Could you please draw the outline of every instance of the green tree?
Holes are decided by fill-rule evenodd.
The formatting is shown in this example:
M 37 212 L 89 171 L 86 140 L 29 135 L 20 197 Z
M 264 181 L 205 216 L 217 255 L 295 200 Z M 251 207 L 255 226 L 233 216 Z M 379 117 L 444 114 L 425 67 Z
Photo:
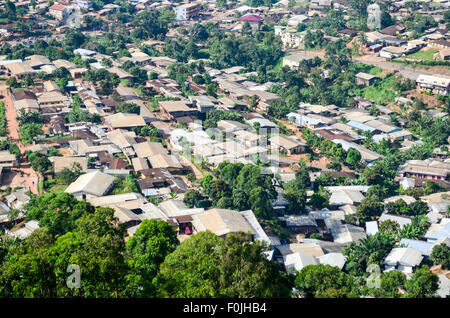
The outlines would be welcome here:
M 431 253 L 430 258 L 433 262 L 434 265 L 437 265 L 442 264 L 442 269 L 446 269 L 450 268 L 450 248 L 447 244 L 443 243 L 434 246 Z
M 186 205 L 191 208 L 198 206 L 198 202 L 203 199 L 203 197 L 200 192 L 194 189 L 190 189 L 186 191 L 183 201 L 187 204 Z
M 173 228 L 165 221 L 151 219 L 153 220 L 145 220 L 141 223 L 134 236 L 130 237 L 126 244 L 126 250 L 128 262 L 131 273 L 127 275 L 127 287 L 125 293 L 128 297 L 154 297 L 156 292 L 152 283 L 153 279 L 158 273 L 160 265 L 164 260 L 166 256 L 173 252 L 179 243 Z
M 359 296 L 355 289 L 355 282 L 352 276 L 341 271 L 339 268 L 321 264 L 319 265 L 309 265 L 304 267 L 296 276 L 295 281 L 295 285 L 302 297 L 309 298 L 337 297 L 338 298 L 351 298 Z
M 401 297 L 400 290 L 404 290 L 406 281 L 406 276 L 402 272 L 394 270 L 394 271 L 385 272 L 381 274 L 380 281 L 380 288 L 376 288 L 374 291 L 374 296 L 378 298 L 397 298 Z
M 430 271 L 428 266 L 425 265 L 413 273 L 410 279 L 406 281 L 405 286 L 406 293 L 404 296 L 408 298 L 427 298 L 434 297 L 436 292 L 439 287 L 439 280 L 438 276 L 434 274 Z
M 346 161 L 346 163 L 355 168 L 359 167 L 361 160 L 361 155 L 359 151 L 352 148 L 347 152 Z
M 184 241 L 173 253 L 168 255 L 161 265 L 160 272 L 154 281 L 158 287 L 159 295 L 165 297 L 281 297 L 289 297 L 291 286 L 286 276 L 281 272 L 276 264 L 267 260 L 263 253 L 267 249 L 258 241 L 251 243 L 244 235 L 234 234 L 227 235 L 225 241 L 210 232 L 201 232 Z

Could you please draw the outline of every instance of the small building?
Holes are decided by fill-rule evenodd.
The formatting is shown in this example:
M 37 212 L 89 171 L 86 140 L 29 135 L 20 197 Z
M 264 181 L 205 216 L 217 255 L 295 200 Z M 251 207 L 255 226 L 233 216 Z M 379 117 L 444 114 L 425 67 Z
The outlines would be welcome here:
M 431 91 L 437 94 L 446 95 L 450 93 L 450 78 L 448 78 L 438 75 L 426 75 L 420 74 L 416 81 L 418 90 L 426 90 Z
M 277 135 L 269 139 L 270 143 L 271 150 L 277 152 L 285 153 L 289 155 L 304 153 L 306 149 L 307 145 L 301 142 L 296 138 L 294 137 Z
M 315 256 L 308 254 L 300 252 L 296 253 L 290 254 L 284 257 L 284 265 L 287 272 L 290 272 L 294 270 L 299 271 L 300 271 L 306 266 L 311 265 L 315 265 L 319 264 Z
M 315 219 L 309 216 L 302 216 L 288 215 L 290 216 L 285 216 L 279 218 L 289 231 L 293 233 L 302 233 L 306 235 L 310 235 L 310 234 L 319 232 L 317 226 Z
M 393 248 L 387 256 L 384 261 L 385 271 L 398 270 L 406 274 L 410 274 L 414 272 L 417 267 L 419 266 L 423 259 L 422 253 L 419 251 L 412 248 L 407 247 L 405 248 Z
M 369 86 L 372 85 L 377 78 L 377 76 L 361 72 L 357 74 L 356 75 L 356 83 L 359 85 Z
M 168 118 L 173 120 L 174 119 L 179 117 L 192 116 L 196 116 L 198 112 L 197 108 L 192 108 L 188 106 L 192 105 L 190 101 L 160 101 L 159 104 L 161 111 L 168 116 Z
M 83 200 L 94 197 L 99 197 L 105 195 L 112 187 L 114 183 L 115 178 L 113 176 L 103 173 L 99 171 L 89 173 L 85 174 L 78 177 L 77 180 L 70 184 L 64 192 L 74 195 L 78 200 L 84 199 Z

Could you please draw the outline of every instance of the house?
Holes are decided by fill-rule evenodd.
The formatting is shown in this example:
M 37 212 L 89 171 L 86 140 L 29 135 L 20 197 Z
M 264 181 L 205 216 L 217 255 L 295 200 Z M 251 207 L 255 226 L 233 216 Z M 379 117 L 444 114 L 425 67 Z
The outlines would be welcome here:
M 448 180 L 450 173 L 450 164 L 435 159 L 433 160 L 409 160 L 403 165 L 398 168 L 398 173 L 399 177 L 411 177 L 417 179 L 444 180 Z
M 63 169 L 67 168 L 68 169 L 72 169 L 77 163 L 81 169 L 81 172 L 85 172 L 87 171 L 87 167 L 88 159 L 85 157 L 63 156 L 64 157 L 55 156 L 54 157 L 50 157 L 49 159 L 53 164 L 55 174 L 59 174 Z
M 447 78 L 440 75 L 428 75 L 420 74 L 416 81 L 418 90 L 427 90 L 437 94 L 446 95 L 450 93 L 450 78 Z
M 288 28 L 280 26 L 275 26 L 275 35 L 279 36 L 281 40 L 284 47 L 287 48 L 295 48 L 300 49 L 304 48 L 304 39 L 306 32 L 299 32 L 293 28 Z M 297 67 L 300 60 L 296 61 L 294 56 L 300 54 L 291 54 L 292 58 L 288 59 L 283 58 L 283 66 L 287 66 L 295 68 Z M 307 60 L 312 59 L 307 57 L 304 55 L 299 55 L 305 57 L 301 59 Z
M 335 189 L 331 190 L 330 189 L 331 195 L 329 199 L 329 204 L 333 206 L 340 206 L 348 204 L 354 205 L 358 205 L 365 198 L 364 196 L 360 191 L 356 190 L 343 188 L 341 189 L 337 188 L 339 189 Z
M 28 237 L 36 230 L 40 228 L 39 223 L 40 222 L 36 220 L 32 220 L 25 223 L 18 229 L 13 232 L 12 232 L 14 237 L 17 237 L 21 239 L 24 239 Z
M 265 242 L 269 245 L 272 245 L 272 242 L 266 233 L 261 226 L 257 219 L 252 210 L 245 210 L 247 211 L 243 211 L 239 212 L 244 218 L 250 226 L 255 234 L 254 235 L 255 240 L 257 240 Z
M 5 201 L 8 207 L 12 209 L 16 209 L 21 210 L 22 207 L 31 199 L 29 195 L 26 193 L 29 191 L 24 188 L 15 191 L 5 197 Z
M 79 7 L 83 9 L 88 10 L 91 8 L 92 8 L 92 2 L 89 0 L 77 0 L 77 3 Z
M 367 236 L 363 228 L 348 224 L 342 224 L 341 220 L 332 218 L 326 218 L 324 221 L 326 226 L 330 231 L 333 238 L 334 242 L 339 243 L 344 243 L 342 244 L 353 242 L 357 242 L 362 239 L 365 239 Z
M 293 270 L 297 271 L 301 271 L 305 266 L 311 265 L 315 265 L 319 264 L 315 256 L 308 254 L 300 252 L 296 253 L 290 254 L 284 257 L 284 265 L 287 272 L 292 272 Z
M 294 54 L 283 57 L 282 64 L 283 68 L 285 66 L 289 67 L 293 69 L 298 69 L 299 66 L 301 61 L 306 60 L 312 60 L 312 57 L 305 54 L 299 53 L 295 53 L 297 54 Z
M 370 222 L 366 222 L 366 231 L 367 235 L 375 235 L 378 231 L 378 225 L 377 221 L 368 221 Z
M 142 143 L 137 143 L 133 145 L 136 154 L 138 158 L 144 158 L 154 156 L 160 154 L 167 154 L 168 152 L 166 148 L 160 143 L 156 142 L 151 142 L 147 141 Z
M 252 235 L 252 237 L 256 234 L 250 225 L 247 221 L 238 211 L 223 209 L 215 208 L 192 216 L 193 220 L 192 222 L 197 231 L 197 232 L 206 231 L 210 231 L 220 237 L 225 238 L 228 234 L 241 232 Z
M 420 197 L 421 200 L 427 203 L 431 211 L 435 213 L 445 213 L 450 205 L 450 191 L 446 191 L 448 192 L 441 192 L 435 193 L 425 196 Z
M 70 184 L 64 192 L 74 195 L 78 200 L 91 198 L 94 197 L 99 197 L 105 195 L 112 187 L 114 183 L 115 178 L 113 176 L 103 173 L 99 171 L 95 171 L 79 176 L 76 181 Z
M 304 153 L 306 149 L 307 145 L 301 142 L 296 138 L 294 137 L 277 135 L 269 139 L 270 145 L 271 150 L 275 152 L 280 152 L 285 153 L 290 156 L 290 155 Z
M 29 63 L 25 62 L 14 62 L 16 63 L 11 63 L 4 66 L 9 70 L 10 74 L 18 79 L 22 79 L 26 76 L 33 76 L 38 72 L 32 68 Z
M 168 118 L 173 120 L 174 119 L 179 117 L 190 116 L 196 116 L 198 112 L 199 111 L 195 108 L 188 107 L 192 104 L 191 103 L 190 101 L 160 101 L 159 104 L 161 111 L 168 116 Z
M 320 119 L 315 118 L 303 115 L 296 113 L 292 112 L 288 114 L 287 113 L 287 118 L 292 122 L 301 127 L 306 127 L 310 129 L 315 129 L 319 127 L 325 126 L 325 123 Z
M 341 253 L 330 253 L 317 257 L 317 259 L 319 262 L 319 264 L 328 265 L 335 267 L 337 267 L 342 270 L 346 262 L 346 257 Z
M 136 172 L 140 172 L 142 170 L 149 169 L 148 162 L 146 158 L 133 158 L 132 160 L 132 164 L 134 169 Z
M 434 54 L 434 59 L 437 60 L 441 60 L 443 61 L 450 60 L 450 49 L 442 49 L 440 50 Z
M 361 72 L 357 74 L 356 75 L 356 83 L 359 85 L 369 86 L 373 84 L 373 83 L 378 77 L 373 75 Z
M 263 18 L 257 14 L 249 13 L 244 15 L 239 19 L 243 22 L 243 23 L 248 22 L 253 30 L 259 29 L 259 27 L 261 24 L 263 20 Z
M 435 243 L 419 240 L 410 239 L 402 238 L 400 241 L 400 246 L 409 247 L 419 251 L 424 255 L 429 257 L 430 256 L 434 246 L 438 245 L 442 243 L 447 244 L 450 248 L 450 238 L 442 238 L 438 239 Z
M 183 168 L 183 167 L 180 162 L 175 155 L 162 154 L 159 154 L 148 157 L 148 159 L 152 168 L 162 168 L 166 169 L 170 172 L 180 172 Z
M 318 233 L 317 223 L 312 217 L 308 216 L 301 216 L 287 215 L 279 218 L 288 230 L 293 233 L 302 233 L 308 235 L 314 233 Z
M 449 239 L 450 237 L 450 220 L 447 218 L 443 218 L 439 224 L 432 224 L 425 235 L 424 236 L 429 243 L 436 243 L 440 240 L 445 239 Z
M 55 3 L 57 4 L 53 4 L 49 9 L 49 14 L 56 18 L 58 20 L 62 20 L 68 17 L 71 11 L 72 10 L 68 7 Z
M 196 16 L 200 13 L 200 3 L 194 2 L 190 2 L 192 3 L 183 4 L 176 7 L 174 7 L 175 16 L 175 20 L 180 21 L 184 21 L 189 20 Z
M 406 274 L 410 274 L 414 272 L 417 267 L 419 266 L 423 259 L 422 253 L 419 251 L 412 248 L 406 247 L 399 248 L 393 248 L 390 253 L 386 257 L 384 261 L 385 272 L 393 270 L 398 270 Z
M 232 133 L 230 132 L 241 130 L 245 130 L 249 128 L 249 126 L 243 123 L 237 121 L 229 120 L 221 120 L 217 122 L 217 127 L 227 133 Z
M 412 224 L 412 221 L 410 217 L 404 216 L 394 215 L 386 213 L 383 213 L 378 220 L 379 223 L 388 220 L 398 223 L 400 227 L 401 230 L 404 226 Z
M 111 115 L 104 117 L 105 123 L 110 130 L 118 129 L 119 128 L 126 129 L 130 129 L 134 127 L 141 127 L 146 126 L 146 123 L 143 117 L 140 115 L 129 113 L 118 113 Z

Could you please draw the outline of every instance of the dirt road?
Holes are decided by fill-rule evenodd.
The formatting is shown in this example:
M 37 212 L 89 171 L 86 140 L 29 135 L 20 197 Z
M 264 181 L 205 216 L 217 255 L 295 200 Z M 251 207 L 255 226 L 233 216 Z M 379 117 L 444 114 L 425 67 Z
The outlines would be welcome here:
M 11 188 L 22 187 L 31 190 L 33 193 L 38 194 L 38 190 L 39 178 L 36 172 L 31 167 L 27 161 L 21 158 L 18 168 L 12 168 L 10 172 L 5 172 L 2 177 L 2 186 L 10 186 Z M 17 141 L 21 138 L 20 137 L 18 130 L 19 125 L 16 118 L 16 112 L 12 100 L 8 94 L 5 87 L 1 87 L 0 94 L 4 96 L 2 100 L 5 104 L 5 113 L 7 121 L 8 135 L 11 140 L 18 145 L 22 155 L 26 149 L 22 143 Z

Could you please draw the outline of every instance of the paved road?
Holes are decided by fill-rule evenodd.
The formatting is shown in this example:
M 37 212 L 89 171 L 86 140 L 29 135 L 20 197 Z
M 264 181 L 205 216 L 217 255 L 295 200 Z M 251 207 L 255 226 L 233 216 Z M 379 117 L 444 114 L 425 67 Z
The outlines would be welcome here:
M 352 59 L 355 62 L 361 62 L 367 64 L 368 64 L 382 68 L 400 72 L 405 78 L 410 78 L 408 79 L 416 80 L 417 79 L 419 75 L 431 75 L 434 73 L 424 71 L 422 70 L 415 70 L 414 68 L 406 66 L 388 62 L 378 61 L 372 61 L 368 60 L 363 57 L 357 57 Z

